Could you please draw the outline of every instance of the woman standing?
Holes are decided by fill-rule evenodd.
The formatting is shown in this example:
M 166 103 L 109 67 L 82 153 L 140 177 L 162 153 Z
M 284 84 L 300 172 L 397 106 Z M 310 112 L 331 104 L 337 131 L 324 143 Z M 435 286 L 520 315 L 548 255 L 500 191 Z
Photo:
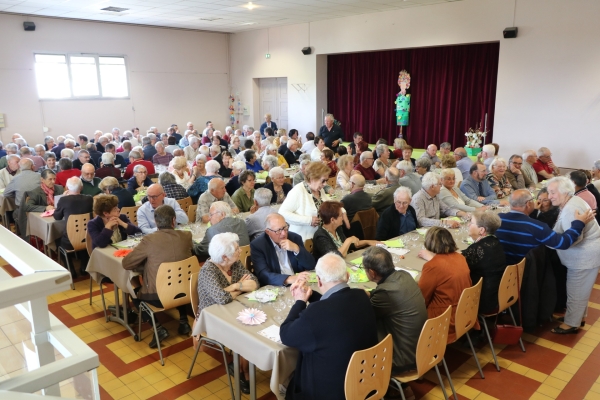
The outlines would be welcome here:
M 257 208 L 254 201 L 254 196 L 255 188 L 254 190 L 255 180 L 255 173 L 250 170 L 244 170 L 239 176 L 239 180 L 241 187 L 235 191 L 231 198 L 241 213 L 248 212 L 255 212 Z
M 562 334 L 576 333 L 580 327 L 585 324 L 584 318 L 586 317 L 588 301 L 600 267 L 600 246 L 598 245 L 600 237 L 600 228 L 596 220 L 588 222 L 576 242 L 569 248 L 565 250 L 557 250 L 561 262 L 567 269 L 567 310 L 561 325 L 551 330 L 553 333 Z M 559 207 L 560 212 L 554 228 L 555 232 L 562 233 L 571 228 L 571 224 L 577 215 L 587 212 L 590 208 L 585 201 L 574 195 L 575 189 L 574 184 L 567 177 L 554 177 L 548 181 L 548 196 L 553 206 Z

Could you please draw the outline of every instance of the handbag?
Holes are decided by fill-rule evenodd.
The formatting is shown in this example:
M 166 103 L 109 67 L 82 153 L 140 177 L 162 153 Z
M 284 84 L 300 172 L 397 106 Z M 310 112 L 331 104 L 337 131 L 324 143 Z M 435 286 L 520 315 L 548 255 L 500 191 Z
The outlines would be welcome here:
M 518 343 L 522 335 L 523 331 L 523 327 L 519 324 L 518 326 L 509 324 L 497 324 L 498 315 L 496 315 L 496 322 L 494 325 L 494 327 L 490 333 L 493 343 L 498 344 L 513 345 Z M 522 323 L 521 303 L 520 298 L 520 292 L 519 297 L 517 302 L 519 306 L 519 321 Z M 517 267 L 517 285 L 520 286 L 520 282 L 519 271 Z

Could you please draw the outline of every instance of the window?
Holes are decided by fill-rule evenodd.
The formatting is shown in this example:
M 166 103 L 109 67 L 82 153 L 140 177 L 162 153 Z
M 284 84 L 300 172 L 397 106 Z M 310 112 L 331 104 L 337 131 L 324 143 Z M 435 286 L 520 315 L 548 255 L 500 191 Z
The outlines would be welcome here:
M 79 54 L 75 55 L 55 54 L 35 54 L 35 69 L 39 98 L 44 99 L 95 98 L 123 98 L 129 96 L 125 61 L 125 57 L 88 55 Z

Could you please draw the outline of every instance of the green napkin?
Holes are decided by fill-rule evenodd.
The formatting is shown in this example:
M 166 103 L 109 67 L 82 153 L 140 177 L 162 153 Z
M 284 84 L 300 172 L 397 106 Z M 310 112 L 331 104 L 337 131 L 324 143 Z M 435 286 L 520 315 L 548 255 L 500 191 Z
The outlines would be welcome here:
M 361 283 L 368 282 L 369 280 L 364 269 L 360 268 L 355 271 L 350 268 L 347 268 L 350 277 L 349 281 L 352 283 Z
M 393 240 L 383 241 L 383 242 L 387 247 L 394 248 L 403 248 L 404 246 L 404 244 L 402 240 L 400 239 L 397 239 Z
M 316 271 L 308 271 L 309 276 L 308 283 L 317 283 Z M 298 275 L 297 273 L 296 275 Z
M 425 235 L 426 234 L 428 229 L 426 228 L 420 228 L 418 229 L 415 230 L 421 235 Z
M 399 267 L 395 267 L 395 270 L 401 270 L 407 272 L 415 279 L 419 273 L 419 271 L 406 269 L 404 268 Z
M 256 173 L 256 179 L 266 179 L 268 176 L 268 171 L 264 171 L 262 172 Z
M 246 297 L 251 301 L 270 302 L 275 301 L 278 295 L 278 290 L 279 289 L 276 288 L 272 289 L 263 289 L 249 293 Z M 261 300 L 257 299 L 257 292 L 260 299 Z
M 133 239 L 126 239 L 126 240 L 115 243 L 112 244 L 112 246 L 118 249 L 129 249 L 133 247 L 137 244 L 135 240 Z
M 179 226 L 175 227 L 175 230 L 177 230 L 190 231 L 191 233 L 191 226 L 187 225 L 182 225 L 184 226 Z
M 358 257 L 360 258 L 357 258 L 349 262 L 355 265 L 362 265 L 363 259 L 363 257 Z
M 456 221 L 460 223 L 461 222 L 463 221 L 458 217 L 448 217 L 446 218 L 441 219 L 443 220 Z

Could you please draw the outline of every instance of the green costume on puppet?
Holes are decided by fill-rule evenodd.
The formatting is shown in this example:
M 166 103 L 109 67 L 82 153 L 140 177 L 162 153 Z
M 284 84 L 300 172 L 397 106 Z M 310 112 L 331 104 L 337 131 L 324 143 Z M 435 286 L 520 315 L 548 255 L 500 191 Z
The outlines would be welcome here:
M 395 101 L 396 107 L 396 111 L 397 125 L 402 127 L 403 126 L 407 126 L 409 121 L 409 115 L 411 95 L 410 94 L 406 94 L 406 90 L 410 87 L 410 74 L 405 70 L 403 70 L 399 73 L 398 84 L 401 90 L 397 95 L 397 99 Z

